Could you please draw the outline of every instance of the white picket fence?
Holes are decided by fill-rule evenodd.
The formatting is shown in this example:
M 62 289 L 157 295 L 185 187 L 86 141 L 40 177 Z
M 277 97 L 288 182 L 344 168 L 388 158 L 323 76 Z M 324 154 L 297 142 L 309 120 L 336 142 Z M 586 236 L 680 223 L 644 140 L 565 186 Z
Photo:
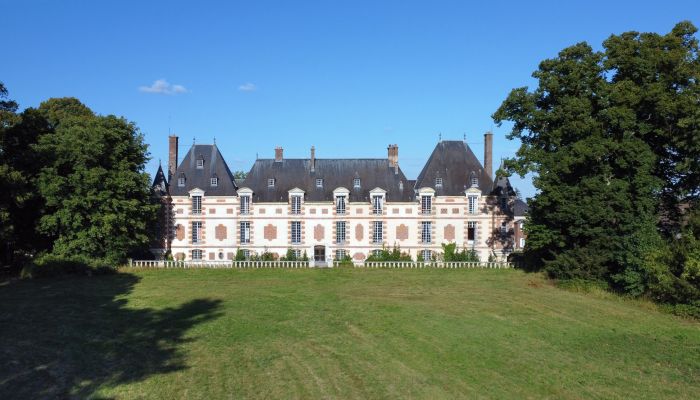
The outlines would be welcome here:
M 152 260 L 129 260 L 129 267 L 144 268 L 234 268 L 241 269 L 264 268 L 309 268 L 309 261 L 191 261 L 174 261 Z
M 513 263 L 507 262 L 455 262 L 433 261 L 427 262 L 390 261 L 386 262 L 366 262 L 362 265 L 355 265 L 367 268 L 406 268 L 410 269 L 421 268 L 441 268 L 445 269 L 472 268 L 506 269 L 514 268 Z
M 289 269 L 302 268 L 308 268 L 314 266 L 308 261 L 191 261 L 135 260 L 129 260 L 129 267 L 144 268 L 181 268 L 185 269 L 192 268 L 216 268 L 220 269 L 229 268 L 243 269 L 266 268 L 285 268 Z M 353 267 L 364 268 L 419 269 L 424 268 L 459 269 L 479 268 L 490 269 L 505 269 L 514 268 L 513 263 L 507 262 L 443 262 L 439 261 L 425 262 L 393 261 L 387 262 L 374 262 L 354 263 Z M 337 268 L 340 263 L 336 261 L 331 264 Z

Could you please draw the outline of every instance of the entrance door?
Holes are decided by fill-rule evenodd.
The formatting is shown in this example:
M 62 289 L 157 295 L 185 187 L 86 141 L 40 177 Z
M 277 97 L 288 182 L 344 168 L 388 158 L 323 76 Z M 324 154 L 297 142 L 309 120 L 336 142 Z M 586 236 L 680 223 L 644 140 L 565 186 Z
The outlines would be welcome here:
M 314 249 L 314 261 L 319 262 L 325 262 L 326 258 L 325 253 L 325 246 L 315 246 Z

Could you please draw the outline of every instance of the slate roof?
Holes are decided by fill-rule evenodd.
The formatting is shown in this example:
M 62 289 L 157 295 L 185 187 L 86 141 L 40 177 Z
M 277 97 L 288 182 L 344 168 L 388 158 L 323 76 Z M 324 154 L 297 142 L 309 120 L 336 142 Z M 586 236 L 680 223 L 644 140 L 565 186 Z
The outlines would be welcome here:
M 160 196 L 165 196 L 168 192 L 169 186 L 161 165 L 159 167 L 154 178 L 153 183 L 151 187 L 154 193 Z
M 333 190 L 343 187 L 350 191 L 349 201 L 354 202 L 370 201 L 370 191 L 378 187 L 386 191 L 386 201 L 412 201 L 415 197 L 413 188 L 401 170 L 390 166 L 388 159 L 315 159 L 315 171 L 311 171 L 311 164 L 310 159 L 287 159 L 277 162 L 273 159 L 257 159 L 241 186 L 253 189 L 253 202 L 288 202 L 289 190 L 296 188 L 305 191 L 305 201 L 333 201 Z M 361 187 L 357 190 L 353 186 L 353 178 L 361 178 Z M 317 188 L 316 184 L 317 177 L 323 179 L 323 188 Z M 275 179 L 275 184 L 273 188 L 268 187 L 268 181 L 271 177 Z
M 175 174 L 171 179 L 175 182 L 170 182 L 170 194 L 173 196 L 187 196 L 188 192 L 195 188 L 199 188 L 205 192 L 205 196 L 234 196 L 238 187 L 232 174 L 223 157 L 215 144 L 213 145 L 193 145 L 178 166 Z M 178 186 L 178 178 L 185 176 L 185 187 Z M 212 177 L 218 177 L 218 184 L 215 188 L 210 185 Z M 196 168 L 196 159 L 202 159 L 204 162 L 203 168 Z
M 517 198 L 514 202 L 514 215 L 517 216 L 524 216 L 528 213 L 529 208 L 526 202 L 522 200 L 518 199 Z
M 466 189 L 471 186 L 471 175 L 478 177 L 478 186 L 483 194 L 490 194 L 493 186 L 493 182 L 484 169 L 482 165 L 467 144 L 462 141 L 440 141 L 436 146 L 417 179 L 415 185 L 416 190 L 426 187 L 433 188 L 438 196 L 463 196 Z M 442 178 L 442 187 L 436 187 L 436 178 Z

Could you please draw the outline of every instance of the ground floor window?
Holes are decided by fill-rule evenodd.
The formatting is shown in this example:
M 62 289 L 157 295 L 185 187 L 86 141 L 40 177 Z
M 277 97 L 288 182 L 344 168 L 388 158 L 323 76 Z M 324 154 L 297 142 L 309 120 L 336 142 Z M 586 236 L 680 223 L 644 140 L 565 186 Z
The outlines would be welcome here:
M 421 259 L 424 261 L 430 261 L 431 259 L 431 251 L 429 250 L 422 250 L 421 253 Z
M 194 249 L 196 250 L 192 250 L 192 260 L 202 260 L 203 256 L 203 254 L 202 250 L 198 249 Z
M 469 223 L 468 221 L 467 232 L 467 239 L 469 243 L 469 244 L 473 244 L 476 238 L 476 222 L 472 221 L 470 221 Z
M 335 259 L 337 260 L 341 260 L 345 258 L 347 254 L 347 251 L 343 249 L 338 249 L 337 251 L 336 249 Z
M 223 260 L 224 258 L 224 253 L 220 251 L 218 254 L 218 258 L 219 260 Z
M 291 240 L 292 244 L 300 244 L 301 242 L 301 222 L 299 221 L 292 221 L 291 224 Z
M 525 238 L 520 238 L 520 248 L 524 248 L 525 244 Z

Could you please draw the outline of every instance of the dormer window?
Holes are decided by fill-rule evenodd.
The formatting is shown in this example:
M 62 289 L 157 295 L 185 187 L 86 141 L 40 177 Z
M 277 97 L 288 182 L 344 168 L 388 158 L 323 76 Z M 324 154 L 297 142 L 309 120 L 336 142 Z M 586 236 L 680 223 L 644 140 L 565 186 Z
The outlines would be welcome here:
M 474 175 L 472 175 L 471 178 L 471 187 L 478 187 L 478 178 Z
M 218 178 L 215 174 L 214 176 L 210 178 L 210 186 L 215 187 L 219 186 L 218 185 Z
M 376 195 L 377 196 L 372 196 L 373 214 L 378 215 L 382 214 L 382 196 Z
M 428 195 L 421 195 L 421 213 L 424 214 L 431 214 L 432 212 L 432 196 Z
M 196 168 L 199 169 L 203 169 L 204 165 L 204 159 L 201 155 L 197 158 L 196 163 Z
M 442 188 L 443 184 L 443 179 L 441 178 L 436 178 L 435 181 L 435 187 L 438 188 Z
M 323 179 L 321 178 L 317 178 L 316 181 L 316 188 L 323 188 Z
M 337 196 L 336 199 L 336 214 L 340 215 L 344 215 L 346 211 L 346 197 L 344 196 Z
M 301 214 L 301 210 L 302 196 L 300 195 L 292 195 L 291 198 L 291 214 L 292 214 L 296 215 Z
M 361 182 L 360 178 L 354 178 L 353 181 L 353 188 L 356 189 L 360 189 L 361 187 Z
M 268 188 L 274 188 L 275 186 L 275 178 L 268 178 L 267 184 L 268 186 Z
M 186 181 L 185 176 L 184 174 L 180 174 L 178 178 L 178 187 L 184 187 Z

